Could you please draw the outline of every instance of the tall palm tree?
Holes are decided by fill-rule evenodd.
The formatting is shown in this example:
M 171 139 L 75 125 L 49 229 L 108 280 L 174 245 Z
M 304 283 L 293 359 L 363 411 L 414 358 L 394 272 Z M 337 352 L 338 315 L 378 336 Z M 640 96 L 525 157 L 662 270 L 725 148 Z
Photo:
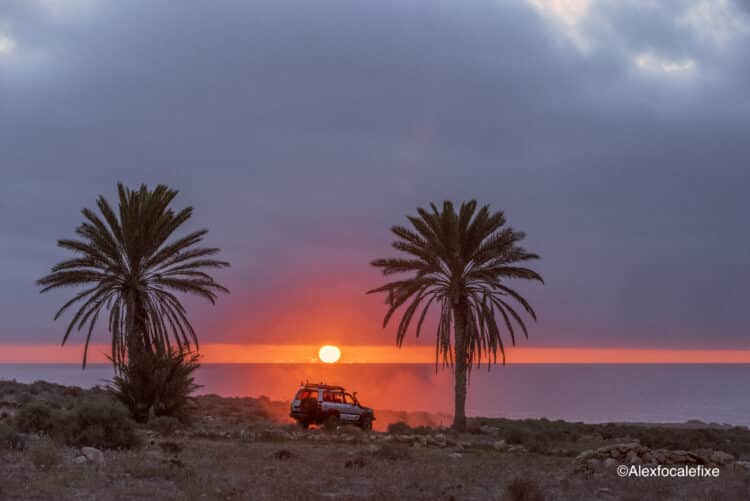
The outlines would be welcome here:
M 139 190 L 132 190 L 118 182 L 119 207 L 116 213 L 102 195 L 96 200 L 100 215 L 87 208 L 81 210 L 85 220 L 76 230 L 79 239 L 58 239 L 58 246 L 77 255 L 53 266 L 51 273 L 37 281 L 43 292 L 62 287 L 81 286 L 87 287 L 64 304 L 55 315 L 55 321 L 72 305 L 79 305 L 66 330 L 62 342 L 64 346 L 74 328 L 79 331 L 86 327 L 83 363 L 85 369 L 90 340 L 99 316 L 107 316 L 107 327 L 111 335 L 113 365 L 120 370 L 126 362 L 135 363 L 143 353 L 168 353 L 176 346 L 180 352 L 198 348 L 197 336 L 176 293 L 191 293 L 205 298 L 213 304 L 219 292 L 229 292 L 204 270 L 230 266 L 227 262 L 213 259 L 219 248 L 197 247 L 208 230 L 193 231 L 184 236 L 167 241 L 192 216 L 192 206 L 176 212 L 169 207 L 178 192 L 160 184 L 152 191 L 142 184 Z
M 397 225 L 390 229 L 397 239 L 391 246 L 407 256 L 371 261 L 372 265 L 380 269 L 384 276 L 409 272 L 414 275 L 387 283 L 367 293 L 386 293 L 387 310 L 383 323 L 384 329 L 397 309 L 408 303 L 401 317 L 396 336 L 397 346 L 401 346 L 415 314 L 421 306 L 415 331 L 418 338 L 431 305 L 437 305 L 439 312 L 436 335 L 436 371 L 441 357 L 443 366 L 454 367 L 455 387 L 455 406 L 453 427 L 460 430 L 466 426 L 465 405 L 467 386 L 467 375 L 475 362 L 478 367 L 485 356 L 488 364 L 497 362 L 497 351 L 505 364 L 505 350 L 499 326 L 503 325 L 515 346 L 515 323 L 528 338 L 526 325 L 512 303 L 518 303 L 536 321 L 536 314 L 526 299 L 506 284 L 505 279 L 544 280 L 537 272 L 517 264 L 540 258 L 517 245 L 526 235 L 507 226 L 503 212 L 491 212 L 488 205 L 477 210 L 477 202 L 473 200 L 462 204 L 457 214 L 451 202 L 445 201 L 441 212 L 433 203 L 430 211 L 418 207 L 418 217 L 408 216 L 413 230 Z

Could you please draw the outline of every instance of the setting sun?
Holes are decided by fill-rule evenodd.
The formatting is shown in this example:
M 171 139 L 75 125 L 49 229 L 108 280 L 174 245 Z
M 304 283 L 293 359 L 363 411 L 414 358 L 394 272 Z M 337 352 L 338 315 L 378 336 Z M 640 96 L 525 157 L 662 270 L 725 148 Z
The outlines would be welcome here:
M 337 346 L 329 345 L 325 345 L 320 348 L 318 355 L 320 360 L 325 363 L 336 363 L 340 359 L 341 355 L 341 351 Z

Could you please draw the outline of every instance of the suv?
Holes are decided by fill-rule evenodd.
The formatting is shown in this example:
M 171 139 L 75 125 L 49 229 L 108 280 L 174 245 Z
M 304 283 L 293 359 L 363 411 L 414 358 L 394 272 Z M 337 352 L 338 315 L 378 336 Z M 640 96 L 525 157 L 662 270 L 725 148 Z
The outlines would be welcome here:
M 311 424 L 322 425 L 329 429 L 334 428 L 341 424 L 354 424 L 365 430 L 371 430 L 374 419 L 374 414 L 372 409 L 361 405 L 356 397 L 356 393 L 347 393 L 343 387 L 308 383 L 301 386 L 291 403 L 290 416 L 296 420 L 303 429 L 307 429 Z

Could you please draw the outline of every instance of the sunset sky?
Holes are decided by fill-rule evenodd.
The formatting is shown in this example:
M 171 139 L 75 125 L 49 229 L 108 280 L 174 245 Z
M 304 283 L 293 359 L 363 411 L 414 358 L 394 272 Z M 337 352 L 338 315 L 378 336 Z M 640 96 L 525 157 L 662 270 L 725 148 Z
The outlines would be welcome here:
M 118 179 L 130 185 L 165 183 L 181 191 L 175 205 L 197 209 L 188 229 L 210 228 L 206 243 L 220 247 L 232 267 L 215 275 L 232 291 L 215 306 L 194 298 L 185 301 L 210 361 L 277 359 L 302 361 L 322 343 L 343 346 L 343 361 L 430 361 L 433 338 L 430 330 L 401 354 L 395 353 L 393 328 L 382 330 L 383 298 L 363 294 L 383 281 L 368 261 L 391 254 L 389 228 L 431 201 L 475 199 L 505 211 L 511 225 L 527 232 L 526 246 L 543 257 L 536 265 L 547 284 L 517 286 L 536 307 L 540 319 L 508 361 L 750 361 L 750 226 L 747 221 L 750 168 L 750 8 L 730 0 L 622 1 L 396 1 L 108 2 L 92 0 L 2 0 L 0 12 L 0 361 L 78 361 L 80 346 L 58 350 L 65 324 L 51 319 L 70 290 L 41 295 L 33 282 L 66 254 L 54 246 L 57 238 L 72 237 L 83 207 L 92 207 L 99 193 L 113 200 Z M 100 329 L 93 342 L 107 345 L 107 333 Z

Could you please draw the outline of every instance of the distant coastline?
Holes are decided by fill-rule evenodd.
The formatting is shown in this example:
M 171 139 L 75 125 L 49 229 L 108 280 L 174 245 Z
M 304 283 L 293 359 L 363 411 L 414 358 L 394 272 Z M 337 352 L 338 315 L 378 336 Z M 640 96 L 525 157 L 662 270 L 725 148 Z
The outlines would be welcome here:
M 485 367 L 472 372 L 468 405 L 469 415 L 519 419 L 544 418 L 591 423 L 616 422 L 643 423 L 684 423 L 694 420 L 721 425 L 750 425 L 750 403 L 744 396 L 745 389 L 750 386 L 750 366 L 745 364 L 635 365 L 575 365 L 565 364 L 518 365 L 496 366 L 489 373 Z M 215 394 L 230 397 L 264 395 L 275 401 L 288 401 L 299 383 L 303 380 L 336 382 L 358 392 L 363 401 L 374 408 L 425 412 L 448 415 L 452 413 L 450 392 L 445 390 L 450 370 L 435 371 L 432 364 L 339 364 L 332 366 L 317 364 L 204 364 L 198 371 L 199 394 Z M 83 372 L 79 364 L 0 364 L 0 380 L 15 380 L 26 383 L 41 380 L 87 388 L 104 384 L 113 375 L 110 365 L 92 364 Z

